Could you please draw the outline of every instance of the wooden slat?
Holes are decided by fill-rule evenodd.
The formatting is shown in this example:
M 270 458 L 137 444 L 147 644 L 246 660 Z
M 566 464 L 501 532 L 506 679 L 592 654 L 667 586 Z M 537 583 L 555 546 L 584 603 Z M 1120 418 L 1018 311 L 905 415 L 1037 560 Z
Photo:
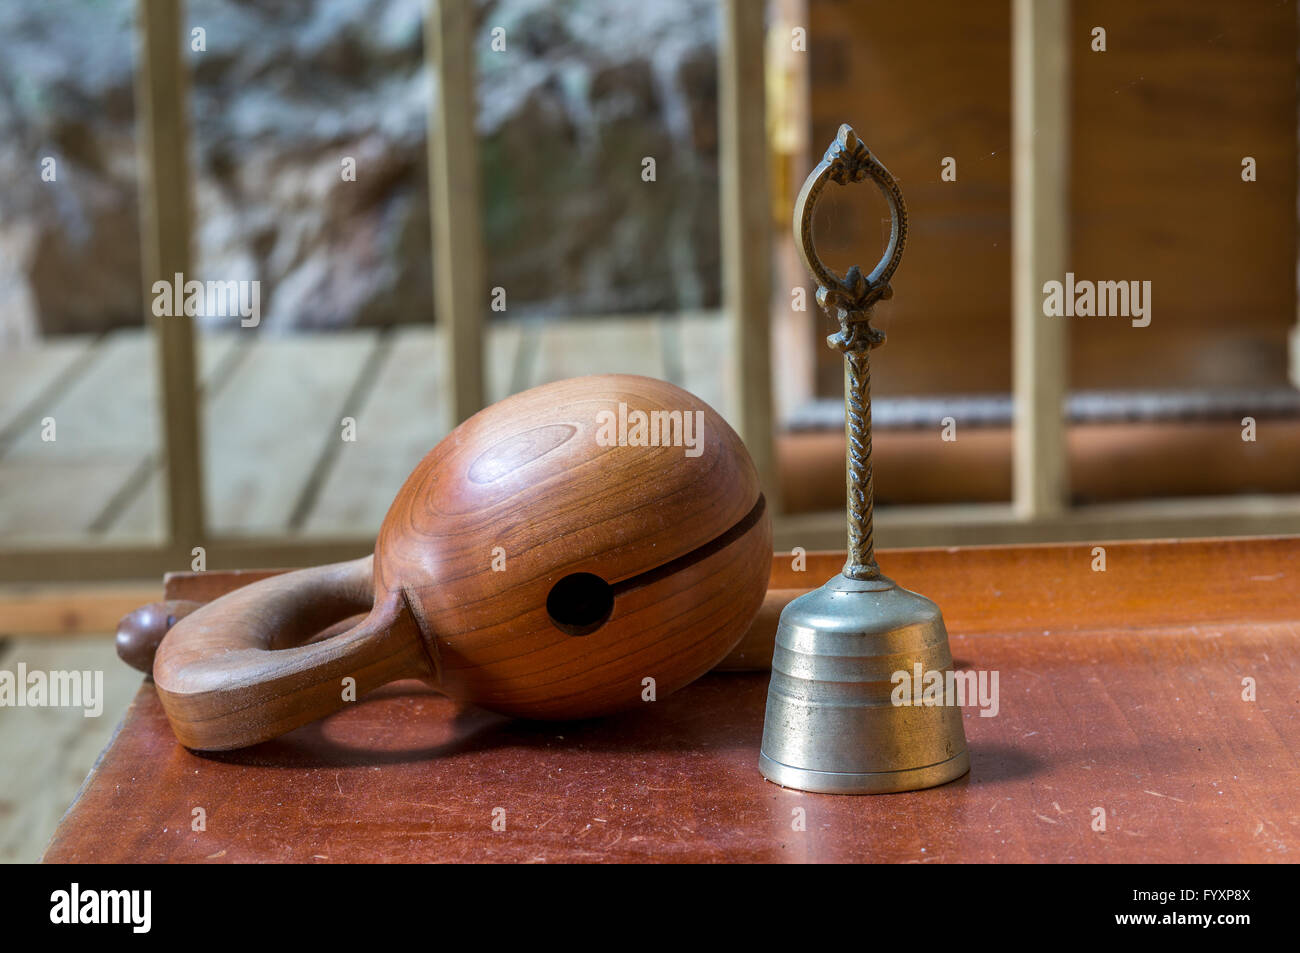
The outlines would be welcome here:
M 748 0 L 726 0 L 723 4 L 719 71 L 720 173 L 724 306 L 728 323 L 728 345 L 733 354 L 731 419 L 755 461 L 770 510 L 780 512 L 774 440 L 771 351 L 771 280 L 772 270 L 765 102 L 765 4 Z
M 55 418 L 56 440 L 42 441 L 39 419 L 15 437 L 3 460 L 59 461 L 92 464 L 102 460 L 136 462 L 157 449 L 157 391 L 151 336 L 134 329 L 113 331 L 98 344 L 92 360 L 41 414 Z
M 91 466 L 81 461 L 54 458 L 47 460 L 0 460 L 0 496 L 5 502 L 0 508 L 0 537 L 8 550 L 28 545 L 71 545 L 85 539 L 90 527 L 102 512 L 117 488 L 124 485 L 140 472 L 138 464 L 121 459 L 100 459 Z
M 547 320 L 535 326 L 533 335 L 521 347 L 534 349 L 526 366 L 526 382 L 529 387 L 576 376 L 610 373 L 637 374 L 660 378 L 665 378 L 664 345 L 660 319 L 656 317 L 627 316 L 613 320 Z
M 1291 330 L 1289 337 L 1289 377 L 1293 386 L 1300 389 L 1300 322 Z
M 1015 423 L 1014 502 L 1018 513 L 1030 519 L 1059 514 L 1067 504 L 1068 478 L 1063 410 L 1067 381 L 1067 319 L 1044 316 L 1042 287 L 1046 280 L 1065 280 L 1068 234 L 1068 10 L 1065 0 L 1015 0 L 1013 11 L 1013 379 Z
M 342 444 L 313 507 L 302 525 L 305 533 L 375 535 L 394 496 L 417 462 L 451 429 L 451 408 L 447 403 L 441 329 L 418 327 L 398 332 L 365 402 L 356 410 L 357 442 Z
M 15 438 L 2 459 L 48 460 L 52 458 L 87 463 L 106 458 L 134 461 L 157 449 L 157 424 L 158 381 L 153 368 L 151 335 L 139 329 L 122 329 L 108 333 L 98 344 L 83 370 L 38 413 L 56 418 L 56 441 L 42 441 L 39 420 Z M 229 333 L 206 334 L 200 339 L 199 370 L 202 381 L 209 383 L 238 344 L 238 335 Z
M 144 302 L 151 302 L 153 282 L 180 274 L 189 277 L 191 262 L 191 193 L 188 130 L 188 74 L 184 59 L 184 14 L 182 0 L 138 0 L 137 14 L 140 36 L 136 89 L 141 165 L 140 185 Z M 204 484 L 193 321 L 184 317 L 156 317 L 148 310 L 155 328 L 156 364 L 163 397 L 162 445 L 167 467 L 166 507 L 169 536 L 176 539 L 201 540 L 205 533 Z
M 70 584 L 0 588 L 0 635 L 79 635 L 112 633 L 123 616 L 136 608 L 160 598 L 161 589 L 157 583 L 113 584 L 76 583 Z
M 448 346 L 444 357 L 450 389 L 452 421 L 457 424 L 483 407 L 485 397 L 483 341 L 483 324 L 487 315 L 476 127 L 474 4 L 469 0 L 430 0 L 426 22 L 426 57 L 435 71 L 435 93 L 431 103 L 428 144 L 436 311 L 437 322 L 447 331 Z
M 728 383 L 734 376 L 734 355 L 729 345 L 729 327 L 721 312 L 708 313 L 689 313 L 666 320 L 675 324 L 681 355 L 682 379 L 675 382 L 702 399 L 716 410 L 735 427 L 734 399 L 735 395 Z
M 178 568 L 192 565 L 191 547 L 181 544 L 152 544 L 105 542 L 86 543 L 83 538 L 75 544 L 60 540 L 0 550 L 0 578 L 5 586 L 62 582 L 83 583 L 118 580 L 152 580 Z M 296 538 L 279 534 L 272 536 L 238 536 L 209 538 L 206 547 L 208 568 L 309 566 L 358 558 L 373 551 L 374 540 L 358 536 L 346 538 Z
M 1293 534 L 1300 533 L 1300 495 L 1278 496 L 1246 495 L 1233 497 L 1173 499 L 1074 506 L 1056 516 L 1025 521 L 1010 504 L 980 503 L 952 505 L 878 507 L 875 519 L 878 543 L 891 547 L 1017 544 L 1053 542 L 1123 540 L 1158 537 L 1177 538 Z M 788 514 L 774 525 L 775 545 L 787 548 L 797 546 L 810 550 L 838 546 L 843 533 L 843 515 L 836 513 Z
M 373 331 L 302 334 L 282 338 L 260 337 L 206 410 L 205 421 L 211 441 L 209 448 L 210 522 L 214 531 L 224 533 L 273 533 L 287 529 L 290 517 L 328 441 L 341 441 L 341 419 L 356 414 L 344 402 L 377 342 Z
M 795 48 L 793 29 L 802 29 L 806 38 L 811 25 L 809 0 L 776 0 L 769 4 L 767 111 L 772 164 L 770 168 L 772 216 L 779 227 L 790 216 L 805 176 L 815 165 L 810 149 L 813 120 L 811 105 L 811 61 L 819 54 L 814 50 Z M 774 423 L 778 434 L 798 409 L 816 397 L 816 370 L 821 350 L 826 350 L 823 336 L 812 333 L 830 320 L 816 304 L 811 278 L 801 262 L 792 228 L 776 227 L 773 239 L 773 323 L 772 346 Z M 801 286 L 807 296 L 802 310 L 796 310 L 792 291 Z
M 21 660 L 30 671 L 98 671 L 103 673 L 104 708 L 100 716 L 87 718 L 80 709 L 31 708 L 6 708 L 0 718 L 0 763 L 7 767 L 0 772 L 0 863 L 37 863 L 56 826 L 113 733 L 140 684 L 140 675 L 118 661 L 111 640 L 13 639 L 0 652 L 0 667 L 12 672 Z
M 11 430 L 29 418 L 37 420 L 44 415 L 41 404 L 58 396 L 50 392 L 78 362 L 84 360 L 95 342 L 91 335 L 44 340 L 33 346 L 0 351 L 0 443 L 14 435 Z
M 515 373 L 520 364 L 520 350 L 523 345 L 524 336 L 521 323 L 514 321 L 491 323 L 487 329 L 488 352 L 486 366 L 488 395 L 489 401 L 494 403 L 516 392 Z M 445 402 L 445 396 L 439 402 Z
M 235 570 L 195 572 L 191 571 L 168 572 L 163 579 L 163 600 L 183 600 L 204 603 L 209 602 L 236 589 L 293 570 L 281 569 L 253 570 Z
M 38 416 L 17 436 L 0 462 L 0 483 L 7 506 L 0 508 L 0 528 L 11 545 L 26 540 L 72 539 L 91 530 L 117 496 L 140 499 L 135 505 L 151 516 L 147 529 L 157 533 L 161 482 L 151 477 L 147 486 L 133 489 L 132 484 L 150 471 L 150 459 L 157 456 L 157 382 L 153 372 L 150 336 L 135 329 L 113 332 L 99 344 L 84 371 L 41 412 L 56 419 L 56 440 L 42 442 Z M 206 380 L 221 365 L 233 347 L 233 335 L 204 336 L 200 365 Z
M 416 326 L 397 331 L 387 355 L 363 404 L 357 411 L 358 441 L 341 445 L 314 504 L 302 523 L 303 532 L 310 534 L 374 536 L 394 496 L 421 458 L 451 430 L 451 408 L 447 402 L 442 329 Z M 497 401 L 508 394 L 520 333 L 514 323 L 488 326 L 488 393 Z
M 1160 537 L 1199 537 L 1300 534 L 1300 495 L 1152 501 L 1074 507 L 1055 519 L 1032 522 L 1021 520 L 1007 504 L 889 507 L 878 510 L 877 523 L 888 546 L 939 546 L 981 544 L 1035 543 L 1066 540 L 1115 540 Z M 9 584 L 149 579 L 190 564 L 189 548 L 85 543 L 0 549 L 0 579 Z M 208 541 L 208 568 L 308 566 L 356 558 L 373 551 L 374 538 L 235 537 Z M 785 515 L 773 522 L 777 548 L 827 549 L 842 545 L 843 514 L 834 513 Z
M 119 507 L 114 511 L 100 513 L 102 535 L 116 542 L 135 540 L 155 540 L 162 537 L 166 528 L 165 487 L 166 473 L 161 461 L 156 457 L 145 464 L 146 477 L 133 489 L 119 494 Z M 213 393 L 219 391 L 225 382 L 220 376 L 241 358 L 253 339 L 236 332 L 212 332 L 199 335 L 198 344 L 201 398 L 209 404 Z
M 1300 280 L 1296 288 L 1296 325 L 1290 329 L 1288 335 L 1288 379 L 1293 387 L 1300 389 Z M 1300 30 L 1300 4 L 1296 8 L 1297 26 Z M 1298 151 L 1300 151 L 1300 125 L 1297 129 Z M 1300 214 L 1296 219 L 1297 231 L 1300 231 Z M 1300 246 L 1296 250 L 1300 256 Z
M 1195 421 L 1074 424 L 1069 428 L 1068 443 L 1073 498 L 1090 503 L 1181 497 L 1206 497 L 1233 492 L 1300 494 L 1300 420 L 1261 420 L 1261 442 L 1241 441 L 1241 426 L 1234 421 Z M 877 431 L 872 442 L 877 506 L 1009 501 L 1011 491 L 1012 431 L 1007 427 L 970 427 L 956 441 L 943 442 L 937 425 L 931 429 Z M 843 498 L 843 433 L 808 432 L 783 434 L 778 441 L 782 483 L 788 513 L 834 510 Z M 1132 461 L 1145 457 L 1151 461 L 1135 467 Z

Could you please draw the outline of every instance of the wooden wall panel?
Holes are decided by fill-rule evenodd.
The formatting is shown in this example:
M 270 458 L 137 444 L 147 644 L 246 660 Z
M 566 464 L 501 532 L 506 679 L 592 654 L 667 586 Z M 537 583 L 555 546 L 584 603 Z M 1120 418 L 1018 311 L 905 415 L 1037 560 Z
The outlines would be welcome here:
M 1153 321 L 1144 329 L 1115 318 L 1071 318 L 1071 388 L 1282 385 L 1286 379 L 1286 334 L 1296 320 L 1296 10 L 1294 2 L 1224 4 L 1207 0 L 1076 0 L 1071 5 L 1071 268 L 1079 278 L 1152 280 Z M 880 321 L 891 339 L 872 369 L 876 393 L 897 394 L 1010 390 L 1010 3 L 933 0 L 896 4 L 875 0 L 809 0 L 812 146 L 819 154 L 841 121 L 849 121 L 899 178 L 911 208 L 913 232 L 895 283 L 897 298 L 880 307 Z M 830 195 L 816 228 L 824 259 L 838 267 L 873 264 L 882 245 L 883 200 L 857 191 Z M 827 350 L 819 359 L 819 392 L 832 396 L 842 387 L 838 357 Z M 1258 160 L 1258 182 L 1241 182 L 1241 159 L 1248 154 Z M 939 181 L 943 156 L 957 158 L 957 182 Z M 1108 30 L 1105 53 L 1089 49 L 1094 25 Z
M 906 3 L 811 0 L 809 38 L 813 159 L 819 158 L 841 122 L 849 122 L 900 182 L 910 209 L 911 227 L 906 254 L 893 282 L 897 297 L 879 307 L 877 324 L 890 338 L 872 367 L 873 393 L 1006 392 L 1011 389 L 1010 256 L 1010 4 L 923 0 Z M 831 188 L 824 194 L 815 226 L 820 256 L 838 271 L 858 263 L 866 270 L 876 263 L 888 235 L 884 200 L 868 186 L 849 189 Z M 834 395 L 842 389 L 841 357 L 822 345 L 818 381 L 822 394 Z M 957 182 L 941 182 L 941 161 L 946 155 L 957 159 Z M 822 336 L 832 330 L 830 319 L 820 315 L 815 327 Z
M 1255 386 L 1286 384 L 1286 335 L 1295 318 L 1296 248 L 1296 11 L 1293 2 L 1224 4 L 1213 0 L 1074 0 L 1072 262 L 1078 277 L 1152 280 L 1152 323 L 1143 329 L 1113 318 L 1074 319 L 1071 328 L 1072 376 L 1075 387 Z M 1258 181 L 1243 183 L 1240 163 L 1245 155 L 1258 160 Z M 1107 52 L 1092 52 L 1089 34 L 1096 25 L 1106 28 Z

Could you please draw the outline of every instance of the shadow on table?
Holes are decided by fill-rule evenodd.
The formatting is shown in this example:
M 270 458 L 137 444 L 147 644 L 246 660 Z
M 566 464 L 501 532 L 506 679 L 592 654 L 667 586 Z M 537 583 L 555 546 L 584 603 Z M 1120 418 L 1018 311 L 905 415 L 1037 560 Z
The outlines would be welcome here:
M 398 683 L 375 691 L 347 709 L 259 745 L 234 751 L 202 753 L 202 757 L 226 763 L 293 769 L 398 764 L 476 754 L 495 749 L 555 749 L 617 753 L 703 751 L 752 747 L 756 756 L 761 735 L 768 679 L 767 672 L 709 674 L 691 685 L 641 708 L 604 717 L 575 721 L 534 721 L 512 718 L 451 701 L 416 682 Z
M 686 688 L 639 709 L 600 718 L 564 722 L 515 719 L 451 701 L 417 682 L 397 683 L 370 694 L 349 709 L 257 746 L 235 751 L 206 753 L 201 756 L 226 763 L 292 769 L 395 765 L 456 759 L 492 751 L 530 753 L 545 751 L 629 755 L 650 755 L 679 752 L 712 753 L 731 751 L 756 762 L 761 739 L 769 676 L 767 672 L 709 674 Z M 973 773 L 951 783 L 956 786 L 1010 781 L 1038 773 L 1044 767 L 1040 760 L 1010 745 L 976 738 L 971 741 Z

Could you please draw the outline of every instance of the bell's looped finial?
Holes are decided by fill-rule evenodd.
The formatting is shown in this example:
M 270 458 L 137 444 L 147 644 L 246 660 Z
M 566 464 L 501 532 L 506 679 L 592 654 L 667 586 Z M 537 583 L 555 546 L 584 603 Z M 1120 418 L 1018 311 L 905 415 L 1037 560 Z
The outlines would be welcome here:
M 874 557 L 873 511 L 874 507 L 871 461 L 871 425 L 869 351 L 885 342 L 885 334 L 869 323 L 875 302 L 892 297 L 891 278 L 901 260 L 907 236 L 907 208 L 897 182 L 846 123 L 805 182 L 795 205 L 794 223 L 795 235 L 803 260 L 818 285 L 816 297 L 820 306 L 839 323 L 840 331 L 828 337 L 827 344 L 845 354 L 846 477 L 848 536 L 848 556 L 843 575 L 853 579 L 872 579 L 881 576 Z M 879 262 L 865 277 L 856 264 L 842 277 L 823 263 L 816 254 L 812 225 L 816 203 L 828 181 L 843 185 L 868 179 L 877 183 L 889 206 L 891 218 L 890 240 Z
M 907 235 L 907 211 L 901 191 L 893 177 L 847 124 L 843 124 L 820 162 L 807 179 L 796 202 L 794 220 L 795 239 L 804 263 L 818 285 L 816 296 L 819 304 L 840 326 L 840 331 L 828 338 L 828 345 L 844 352 L 868 350 L 884 343 L 885 334 L 870 325 L 871 310 L 875 302 L 892 297 L 891 277 L 901 261 Z M 847 185 L 869 179 L 876 183 L 889 205 L 891 220 L 890 240 L 880 260 L 865 277 L 855 264 L 843 277 L 824 264 L 816 254 L 812 225 L 815 206 L 827 181 Z

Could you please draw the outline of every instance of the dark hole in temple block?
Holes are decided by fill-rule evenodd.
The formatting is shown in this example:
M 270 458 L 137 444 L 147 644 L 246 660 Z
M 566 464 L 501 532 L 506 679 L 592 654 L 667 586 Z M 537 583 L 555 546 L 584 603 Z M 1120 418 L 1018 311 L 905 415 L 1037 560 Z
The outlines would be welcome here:
M 610 618 L 614 602 L 613 588 L 601 578 L 591 573 L 575 573 L 562 578 L 551 590 L 547 598 L 547 611 L 553 623 L 561 630 L 572 636 L 585 636 L 599 629 Z

